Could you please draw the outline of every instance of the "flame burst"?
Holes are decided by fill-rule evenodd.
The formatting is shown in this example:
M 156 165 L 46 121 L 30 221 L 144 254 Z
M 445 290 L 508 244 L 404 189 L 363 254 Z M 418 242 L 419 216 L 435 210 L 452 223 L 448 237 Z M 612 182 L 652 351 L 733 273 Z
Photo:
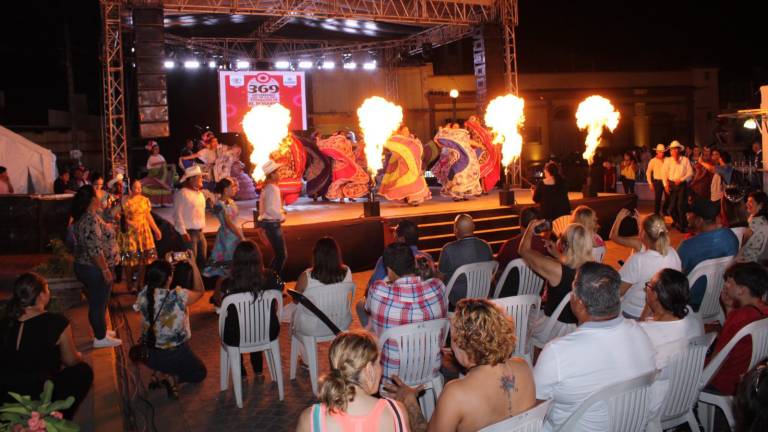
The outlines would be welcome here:
M 279 104 L 271 105 L 255 105 L 244 117 L 242 123 L 245 134 L 248 140 L 253 146 L 253 150 L 250 155 L 250 160 L 255 168 L 252 174 L 253 179 L 258 182 L 266 177 L 262 167 L 270 160 L 270 153 L 280 148 L 280 144 L 288 134 L 288 129 L 291 119 L 289 110 Z
M 365 150 L 368 171 L 373 177 L 383 165 L 383 149 L 386 142 L 397 129 L 402 122 L 403 118 L 403 112 L 401 107 L 390 102 L 385 99 L 378 96 L 367 98 L 357 110 L 359 120 L 359 124 L 364 136 Z
M 595 152 L 600 140 L 604 127 L 612 131 L 616 128 L 619 122 L 620 114 L 613 106 L 609 100 L 600 96 L 594 95 L 587 98 L 579 104 L 576 114 L 577 125 L 580 130 L 587 129 L 588 133 L 586 139 L 586 149 L 582 157 L 592 164 Z
M 524 113 L 524 100 L 512 94 L 497 97 L 490 102 L 486 110 L 485 117 L 485 122 L 491 129 L 494 135 L 494 144 L 502 144 L 502 164 L 506 167 L 519 158 L 522 150 L 522 137 L 519 130 L 525 120 Z

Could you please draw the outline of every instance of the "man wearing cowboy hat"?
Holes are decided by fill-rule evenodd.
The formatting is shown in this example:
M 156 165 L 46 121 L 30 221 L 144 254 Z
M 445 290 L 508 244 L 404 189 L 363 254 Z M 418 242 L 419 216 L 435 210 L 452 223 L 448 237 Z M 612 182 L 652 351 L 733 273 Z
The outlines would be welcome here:
M 650 160 L 646 172 L 646 179 L 647 177 L 649 187 L 654 194 L 654 213 L 660 214 L 662 198 L 662 194 L 664 193 L 663 176 L 663 167 L 665 156 L 665 146 L 662 144 L 657 144 L 655 150 L 656 154 L 655 157 Z
M 205 197 L 201 190 L 203 186 L 202 171 L 199 165 L 194 165 L 186 169 L 181 179 L 182 188 L 174 195 L 173 222 L 175 228 L 183 238 L 186 248 L 193 251 L 198 263 L 204 263 L 207 258 L 207 244 L 203 232 L 205 225 Z
M 279 180 L 278 169 L 283 165 L 270 160 L 261 167 L 266 177 L 259 198 L 259 226 L 263 229 L 274 252 L 274 256 L 269 267 L 280 275 L 287 257 L 286 247 L 281 227 L 281 225 L 285 220 L 285 213 L 282 206 L 282 200 L 280 190 L 277 184 Z
M 676 226 L 678 230 L 684 233 L 687 232 L 687 223 L 686 219 L 687 203 L 687 184 L 693 177 L 693 169 L 688 158 L 682 155 L 685 147 L 677 141 L 673 140 L 669 147 L 671 157 L 665 159 L 663 166 L 663 181 L 665 190 L 669 193 L 670 206 L 669 210 Z

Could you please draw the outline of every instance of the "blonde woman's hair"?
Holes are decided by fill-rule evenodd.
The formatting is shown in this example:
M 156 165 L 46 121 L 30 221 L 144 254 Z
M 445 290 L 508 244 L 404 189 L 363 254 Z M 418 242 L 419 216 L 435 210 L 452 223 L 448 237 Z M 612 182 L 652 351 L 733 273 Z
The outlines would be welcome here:
M 583 225 L 579 223 L 571 223 L 566 229 L 565 233 L 561 236 L 560 241 L 565 243 L 565 252 L 562 263 L 571 268 L 576 268 L 585 262 L 593 260 L 592 252 L 593 246 L 593 240 L 592 233 Z
M 580 224 L 584 226 L 593 233 L 596 232 L 598 227 L 594 221 L 596 217 L 595 211 L 589 207 L 585 205 L 580 205 L 574 209 L 571 219 L 571 223 L 575 223 Z
M 662 216 L 658 214 L 649 214 L 642 222 L 642 229 L 645 236 L 652 244 L 653 249 L 658 252 L 663 256 L 667 255 L 670 244 L 670 240 L 668 230 Z
M 360 379 L 363 369 L 370 363 L 378 360 L 379 354 L 376 340 L 370 333 L 360 330 L 341 332 L 333 341 L 329 350 L 330 373 L 320 379 L 319 399 L 331 414 L 340 411 L 345 412 L 349 402 L 354 400 L 356 393 L 356 386 L 361 386 Z
M 464 299 L 458 302 L 452 320 L 452 342 L 457 344 L 469 357 L 477 365 L 489 365 L 493 366 L 507 361 L 514 351 L 516 343 L 514 322 L 495 305 L 486 299 Z

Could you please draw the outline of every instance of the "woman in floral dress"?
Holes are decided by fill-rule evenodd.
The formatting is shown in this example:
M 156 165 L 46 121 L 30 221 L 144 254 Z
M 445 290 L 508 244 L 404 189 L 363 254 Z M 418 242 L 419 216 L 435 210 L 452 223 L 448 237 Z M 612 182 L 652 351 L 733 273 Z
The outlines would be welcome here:
M 146 265 L 154 261 L 157 257 L 153 235 L 160 241 L 161 233 L 151 214 L 151 204 L 148 198 L 142 195 L 142 182 L 135 178 L 131 183 L 131 192 L 129 197 L 122 202 L 122 208 L 124 223 L 124 230 L 120 233 L 119 240 L 121 256 L 121 262 L 125 267 L 127 284 L 130 292 L 136 292 L 138 287 L 144 287 L 144 277 Z M 132 280 L 134 271 L 138 271 L 137 280 L 137 285 L 133 285 Z
M 211 299 L 212 303 L 216 304 L 220 298 L 220 289 L 221 281 L 229 276 L 233 254 L 236 247 L 245 237 L 241 229 L 237 224 L 238 212 L 238 207 L 234 200 L 238 190 L 238 183 L 230 178 L 224 178 L 217 183 L 215 191 L 219 196 L 218 202 L 214 205 L 213 212 L 219 221 L 220 225 L 213 248 L 209 255 L 208 262 L 203 272 L 204 277 L 217 277 L 215 291 Z

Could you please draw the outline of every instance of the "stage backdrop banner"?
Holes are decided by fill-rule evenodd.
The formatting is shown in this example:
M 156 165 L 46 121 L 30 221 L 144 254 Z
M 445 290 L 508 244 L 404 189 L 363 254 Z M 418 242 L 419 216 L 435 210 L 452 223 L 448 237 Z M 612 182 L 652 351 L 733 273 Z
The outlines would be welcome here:
M 221 128 L 221 132 L 242 132 L 242 119 L 252 106 L 259 105 L 268 105 L 279 103 L 288 109 L 291 113 L 291 119 L 290 130 L 307 130 L 306 99 L 306 84 L 304 72 L 282 71 L 219 71 L 219 89 Z

